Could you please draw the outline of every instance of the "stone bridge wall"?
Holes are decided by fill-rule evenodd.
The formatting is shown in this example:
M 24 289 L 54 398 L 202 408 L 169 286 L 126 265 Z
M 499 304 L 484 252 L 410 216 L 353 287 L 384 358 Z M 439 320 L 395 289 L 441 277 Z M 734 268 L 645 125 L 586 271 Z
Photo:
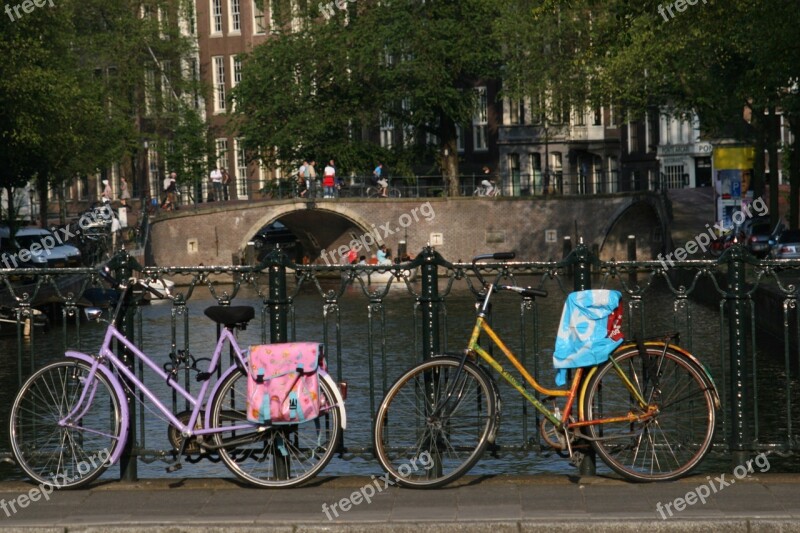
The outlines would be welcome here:
M 299 236 L 305 233 L 304 248 L 327 247 L 329 251 L 357 237 L 368 243 L 375 238 L 396 250 L 399 241 L 407 239 L 409 252 L 415 254 L 438 233 L 443 241 L 435 247 L 449 260 L 468 260 L 476 254 L 496 251 L 515 250 L 519 260 L 545 260 L 561 258 L 564 236 L 583 237 L 586 242 L 599 248 L 603 259 L 625 259 L 625 240 L 629 234 L 636 235 L 640 260 L 650 259 L 664 248 L 663 236 L 669 233 L 662 196 L 652 193 L 599 196 L 532 198 L 449 198 L 382 200 L 323 200 L 314 204 L 293 200 L 232 203 L 159 215 L 152 225 L 152 256 L 156 265 L 227 265 L 242 255 L 247 243 L 262 226 L 279 219 Z

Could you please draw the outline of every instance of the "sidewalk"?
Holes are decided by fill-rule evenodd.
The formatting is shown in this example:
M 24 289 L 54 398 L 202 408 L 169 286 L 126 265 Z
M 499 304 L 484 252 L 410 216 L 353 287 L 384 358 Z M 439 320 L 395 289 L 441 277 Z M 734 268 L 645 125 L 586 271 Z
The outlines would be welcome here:
M 88 490 L 52 492 L 48 501 L 29 502 L 19 497 L 34 487 L 22 482 L 0 482 L 0 521 L 2 532 L 163 532 L 282 531 L 376 531 L 419 532 L 482 531 L 497 533 L 516 531 L 578 531 L 637 532 L 649 527 L 656 531 L 800 531 L 800 475 L 790 474 L 756 474 L 739 480 L 726 473 L 724 481 L 731 484 L 708 496 L 705 505 L 690 495 L 687 499 L 695 502 L 680 512 L 675 511 L 678 500 L 706 485 L 723 486 L 712 477 L 694 476 L 667 484 L 635 484 L 601 477 L 545 476 L 466 477 L 452 487 L 430 491 L 382 487 L 367 503 L 363 496 L 379 481 L 364 477 L 319 478 L 310 486 L 297 489 L 273 490 L 245 488 L 229 480 L 206 479 L 196 480 L 167 479 L 145 480 L 132 484 L 111 481 L 94 485 Z M 20 501 L 28 505 L 18 510 Z M 17 512 L 10 512 L 12 501 Z

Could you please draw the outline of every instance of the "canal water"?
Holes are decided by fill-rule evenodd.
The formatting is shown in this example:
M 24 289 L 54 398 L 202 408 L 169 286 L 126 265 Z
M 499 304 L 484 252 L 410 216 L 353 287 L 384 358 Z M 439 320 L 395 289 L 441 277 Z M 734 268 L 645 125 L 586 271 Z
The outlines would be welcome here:
M 320 280 L 320 285 L 289 286 L 294 301 L 292 329 L 297 340 L 323 340 L 327 328 L 329 347 L 329 373 L 348 382 L 346 452 L 332 461 L 322 475 L 381 475 L 380 465 L 370 455 L 373 414 L 390 383 L 421 358 L 421 314 L 406 286 L 391 286 L 378 306 L 356 283 L 343 290 L 337 305 L 323 310 L 324 295 L 339 289 L 339 280 Z M 720 323 L 719 310 L 676 300 L 664 284 L 655 283 L 646 291 L 640 307 L 625 317 L 626 323 L 635 327 L 642 323 L 645 335 L 680 330 L 681 345 L 691 350 L 710 370 L 723 394 L 728 380 L 720 353 Z M 550 297 L 536 299 L 536 309 L 521 309 L 522 302 L 517 294 L 500 293 L 493 300 L 492 326 L 517 354 L 525 343 L 526 365 L 547 386 L 553 387 L 552 349 L 565 295 L 557 280 L 549 280 L 541 285 L 550 291 Z M 522 445 L 538 442 L 536 410 L 527 409 L 518 393 L 502 382 L 503 416 L 497 441 L 503 449 L 496 458 L 486 454 L 470 473 L 487 475 L 496 474 L 576 473 L 568 460 L 550 451 L 521 450 Z M 784 363 L 765 349 L 757 353 L 756 364 L 759 375 L 759 405 L 765 416 L 760 421 L 761 437 L 768 443 L 787 435 Z M 63 356 L 63 337 L 66 333 L 67 345 L 91 353 L 102 340 L 104 325 L 83 322 L 79 326 L 55 324 L 48 333 L 24 342 L 23 374 L 28 374 L 31 356 L 36 367 Z M 466 280 L 458 280 L 450 287 L 443 281 L 440 290 L 446 298 L 441 310 L 443 351 L 459 351 L 464 347 L 474 321 L 475 299 Z M 172 309 L 168 301 L 142 307 L 142 349 L 160 364 L 169 361 Z M 202 312 L 216 301 L 200 286 L 188 301 L 189 349 L 196 358 L 210 357 L 216 338 L 216 327 Z M 0 453 L 8 453 L 8 413 L 18 386 L 17 337 L 2 337 L 0 343 L 4 364 L 0 366 L 0 402 L 7 406 L 0 425 Z M 206 460 L 187 465 L 178 474 L 165 473 L 166 461 L 152 456 L 138 464 L 139 477 L 232 477 L 224 465 Z M 261 343 L 259 316 L 262 304 L 255 291 L 242 290 L 232 305 L 255 305 L 258 318 L 238 336 L 241 346 Z M 166 423 L 149 413 L 143 429 L 145 450 L 170 450 Z M 730 460 L 723 451 L 725 411 L 718 412 L 717 449 L 701 466 L 699 472 L 731 471 Z M 775 470 L 797 471 L 797 460 L 771 456 L 770 462 Z M 7 462 L 0 464 L 0 479 L 21 479 L 19 470 Z M 171 397 L 165 384 L 151 378 L 145 381 L 154 390 L 165 391 L 161 397 L 169 404 Z M 517 284 L 539 286 L 540 278 L 516 278 Z M 115 465 L 104 477 L 116 480 L 120 470 Z M 336 354 L 337 322 L 340 326 L 341 354 Z M 177 345 L 183 347 L 183 324 L 179 322 Z M 410 287 L 418 294 L 421 288 L 417 282 Z M 599 472 L 607 472 L 604 466 L 598 465 Z

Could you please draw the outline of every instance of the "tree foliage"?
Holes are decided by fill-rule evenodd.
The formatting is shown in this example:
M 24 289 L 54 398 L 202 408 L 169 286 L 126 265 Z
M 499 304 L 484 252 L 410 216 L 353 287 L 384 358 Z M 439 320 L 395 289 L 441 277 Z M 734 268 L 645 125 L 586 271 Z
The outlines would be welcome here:
M 496 10 L 496 2 L 485 0 L 438 0 L 423 2 L 412 0 L 363 0 L 348 4 L 348 9 L 320 15 L 315 5 L 302 15 L 305 26 L 298 31 L 282 32 L 255 49 L 245 62 L 243 80 L 233 93 L 239 132 L 244 134 L 250 150 L 266 164 L 279 164 L 292 169 L 302 158 L 315 157 L 321 161 L 334 157 L 346 172 L 363 173 L 379 160 L 398 170 L 411 168 L 424 155 L 436 155 L 452 192 L 457 192 L 455 180 L 457 173 L 456 124 L 470 121 L 476 99 L 471 89 L 481 79 L 498 77 L 498 46 L 489 21 Z M 389 149 L 380 147 L 369 135 L 383 120 L 406 134 Z
M 798 82 L 800 78 L 800 43 L 796 38 L 795 22 L 800 16 L 800 4 L 795 0 L 775 0 L 767 4 L 738 0 L 683 3 L 681 12 L 674 3 L 653 0 L 544 0 L 512 0 L 505 3 L 495 24 L 496 32 L 510 36 L 503 48 L 507 90 L 516 96 L 546 97 L 540 107 L 551 116 L 564 98 L 574 102 L 617 102 L 634 116 L 653 106 L 672 109 L 677 113 L 696 112 L 708 139 L 734 138 L 755 143 L 760 154 L 765 147 L 771 154 L 770 175 L 777 185 L 778 129 L 767 113 L 778 108 L 788 117 L 796 140 L 798 134 Z M 792 225 L 796 228 L 800 193 L 800 159 L 791 166 Z M 777 187 L 771 187 L 771 194 L 777 195 Z M 795 153 L 794 146 L 785 148 Z
M 60 191 L 79 176 L 97 173 L 112 163 L 136 158 L 144 139 L 163 147 L 172 146 L 181 156 L 174 159 L 176 164 L 208 157 L 205 145 L 198 147 L 193 137 L 207 138 L 205 126 L 185 103 L 183 96 L 200 90 L 198 82 L 184 75 L 181 60 L 193 51 L 192 44 L 179 30 L 178 15 L 194 8 L 189 0 L 164 0 L 145 2 L 138 0 L 62 0 L 52 7 L 47 4 L 16 20 L 0 16 L 0 51 L 5 59 L 0 65 L 0 146 L 0 184 L 9 189 L 23 185 L 35 176 L 42 207 L 42 224 L 46 224 L 48 188 Z M 192 124 L 193 136 L 178 146 L 173 141 L 176 127 L 186 128 Z M 155 86 L 147 87 L 148 79 L 156 80 Z M 150 109 L 144 110 L 145 99 L 149 99 Z

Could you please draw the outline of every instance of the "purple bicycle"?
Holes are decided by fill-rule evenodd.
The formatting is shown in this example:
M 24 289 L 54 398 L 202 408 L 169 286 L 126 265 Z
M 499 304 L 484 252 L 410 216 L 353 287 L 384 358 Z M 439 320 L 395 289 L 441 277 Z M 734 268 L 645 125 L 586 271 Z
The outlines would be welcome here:
M 97 355 L 66 351 L 66 360 L 50 364 L 37 371 L 25 382 L 14 401 L 10 418 L 11 447 L 16 462 L 35 483 L 74 489 L 89 484 L 119 459 L 128 438 L 129 416 L 126 394 L 140 393 L 148 411 L 169 423 L 171 440 L 177 451 L 176 462 L 166 470 L 175 471 L 181 467 L 181 457 L 190 449 L 218 453 L 227 467 L 241 480 L 260 487 L 288 487 L 298 485 L 312 478 L 326 466 L 337 449 L 346 421 L 343 397 L 336 383 L 322 368 L 318 369 L 321 411 L 319 417 L 297 424 L 256 424 L 247 420 L 247 355 L 238 345 L 234 331 L 245 327 L 255 314 L 250 306 L 213 306 L 205 310 L 206 316 L 223 327 L 211 360 L 205 370 L 197 368 L 197 361 L 187 354 L 172 355 L 170 363 L 160 366 L 140 350 L 116 328 L 134 296 L 134 289 L 148 290 L 148 284 L 132 279 L 122 285 L 104 271 L 99 274 L 121 292 Z M 110 348 L 114 341 L 190 404 L 191 411 L 174 414 Z M 175 379 L 178 370 L 195 370 L 200 387 L 195 397 Z M 230 346 L 235 363 L 215 379 L 226 342 Z M 102 310 L 89 308 L 85 311 L 90 320 L 100 320 Z

